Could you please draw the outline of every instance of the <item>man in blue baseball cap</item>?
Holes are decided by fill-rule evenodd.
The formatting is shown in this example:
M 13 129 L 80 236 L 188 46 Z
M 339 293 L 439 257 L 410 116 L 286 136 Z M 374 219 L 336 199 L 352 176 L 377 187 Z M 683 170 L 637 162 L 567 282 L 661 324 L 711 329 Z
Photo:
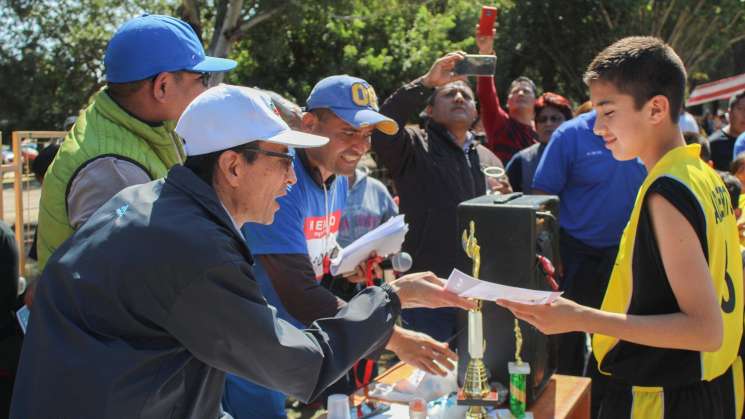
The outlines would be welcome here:
M 329 270 L 331 253 L 339 249 L 336 241 L 348 191 L 348 176 L 352 174 L 363 155 L 369 151 L 371 134 L 376 130 L 393 136 L 398 130 L 398 123 L 379 113 L 377 97 L 372 86 L 362 79 L 345 75 L 334 75 L 319 81 L 309 95 L 300 125 L 301 131 L 329 138 L 329 143 L 319 148 L 297 150 L 294 160 L 297 182 L 286 195 L 278 200 L 280 206 L 271 225 L 245 224 L 242 231 L 255 258 L 256 278 L 266 298 L 278 311 L 278 315 L 299 327 L 307 327 L 319 319 L 335 315 L 347 304 L 337 291 L 342 286 L 366 281 L 362 268 L 344 277 L 333 277 Z M 270 418 L 285 418 L 285 395 L 232 375 L 228 375 L 223 406 L 235 419 Z M 401 360 L 433 374 L 444 374 L 444 368 L 451 368 L 456 355 L 444 345 L 426 335 L 396 327 L 386 347 L 397 355 Z M 372 377 L 373 361 L 363 360 L 343 379 L 331 388 L 330 393 L 349 393 Z M 356 292 L 350 290 L 346 297 L 352 297 Z
M 95 94 L 68 134 L 49 170 L 42 189 L 39 219 L 38 253 L 40 267 L 43 268 L 51 254 L 106 201 L 125 187 L 150 181 L 164 176 L 169 168 L 183 162 L 185 155 L 181 142 L 174 133 L 175 122 L 190 102 L 208 87 L 211 73 L 228 71 L 237 65 L 233 60 L 205 56 L 203 46 L 193 29 L 186 23 L 173 17 L 146 14 L 127 21 L 117 30 L 110 41 L 104 57 L 107 85 Z

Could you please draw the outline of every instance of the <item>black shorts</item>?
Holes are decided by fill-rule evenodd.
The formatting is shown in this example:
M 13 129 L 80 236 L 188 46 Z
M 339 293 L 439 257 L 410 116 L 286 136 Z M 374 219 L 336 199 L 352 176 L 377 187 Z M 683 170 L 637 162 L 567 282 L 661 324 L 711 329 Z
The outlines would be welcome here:
M 741 419 L 743 407 L 743 376 L 742 359 L 738 357 L 732 367 L 719 377 L 711 381 L 702 381 L 689 385 L 677 387 L 639 387 L 622 384 L 612 380 L 608 385 L 599 413 L 598 419 L 664 419 L 678 418 L 693 419 Z

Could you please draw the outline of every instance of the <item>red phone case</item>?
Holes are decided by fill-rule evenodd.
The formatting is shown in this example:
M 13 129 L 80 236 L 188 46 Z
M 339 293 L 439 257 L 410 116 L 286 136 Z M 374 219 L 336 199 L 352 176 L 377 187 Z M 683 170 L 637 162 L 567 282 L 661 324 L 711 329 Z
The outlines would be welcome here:
M 482 36 L 488 36 L 492 35 L 492 31 L 496 18 L 498 14 L 498 10 L 496 7 L 486 6 L 482 6 L 480 19 L 479 24 L 479 29 L 478 34 Z

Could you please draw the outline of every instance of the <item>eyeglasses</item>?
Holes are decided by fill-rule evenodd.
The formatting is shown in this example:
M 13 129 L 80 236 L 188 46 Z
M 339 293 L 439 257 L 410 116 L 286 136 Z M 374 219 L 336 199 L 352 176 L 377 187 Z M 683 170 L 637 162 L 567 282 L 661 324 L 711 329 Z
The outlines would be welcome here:
M 293 167 L 294 156 L 289 153 L 275 152 L 258 148 L 246 148 L 241 150 L 241 152 L 246 153 L 250 153 L 252 152 L 262 154 L 271 157 L 282 159 L 284 164 L 283 165 L 285 170 L 288 171 Z
M 290 162 L 294 161 L 294 156 L 289 153 L 275 152 L 258 148 L 251 148 L 249 149 L 244 149 L 243 152 L 254 152 L 262 154 L 273 157 L 284 159 Z
M 558 115 L 552 115 L 550 116 L 540 116 L 535 119 L 536 123 L 545 123 L 549 121 L 553 123 L 560 123 L 565 121 L 565 117 Z

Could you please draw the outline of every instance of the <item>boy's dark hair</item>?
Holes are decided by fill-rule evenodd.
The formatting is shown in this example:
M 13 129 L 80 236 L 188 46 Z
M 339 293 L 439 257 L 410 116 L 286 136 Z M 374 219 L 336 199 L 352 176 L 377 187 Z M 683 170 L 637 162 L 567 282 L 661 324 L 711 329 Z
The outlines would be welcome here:
M 693 132 L 684 132 L 683 135 L 685 141 L 687 145 L 694 144 L 700 144 L 701 146 L 700 158 L 707 162 L 711 161 L 711 154 L 709 142 L 707 138 L 697 133 Z
M 220 155 L 226 151 L 230 150 L 242 154 L 247 163 L 251 163 L 257 158 L 257 154 L 249 151 L 259 149 L 259 143 L 255 141 L 250 143 L 241 145 L 225 150 L 221 150 L 201 155 L 193 156 L 188 156 L 184 163 L 184 167 L 190 170 L 201 179 L 212 187 L 213 178 L 216 166 Z
M 644 104 L 656 95 L 662 95 L 668 99 L 670 116 L 673 122 L 677 123 L 679 118 L 679 112 L 682 106 L 686 83 L 686 71 L 680 58 L 671 47 L 658 38 L 636 36 L 624 38 L 612 44 L 597 55 L 589 65 L 583 77 L 584 82 L 588 85 L 594 81 L 602 81 L 611 83 L 622 93 L 632 96 L 637 110 L 642 108 Z
M 729 173 L 725 172 L 718 172 L 728 191 L 730 197 L 731 203 L 733 210 L 738 208 L 739 199 L 741 192 L 742 185 L 740 181 L 736 177 Z

